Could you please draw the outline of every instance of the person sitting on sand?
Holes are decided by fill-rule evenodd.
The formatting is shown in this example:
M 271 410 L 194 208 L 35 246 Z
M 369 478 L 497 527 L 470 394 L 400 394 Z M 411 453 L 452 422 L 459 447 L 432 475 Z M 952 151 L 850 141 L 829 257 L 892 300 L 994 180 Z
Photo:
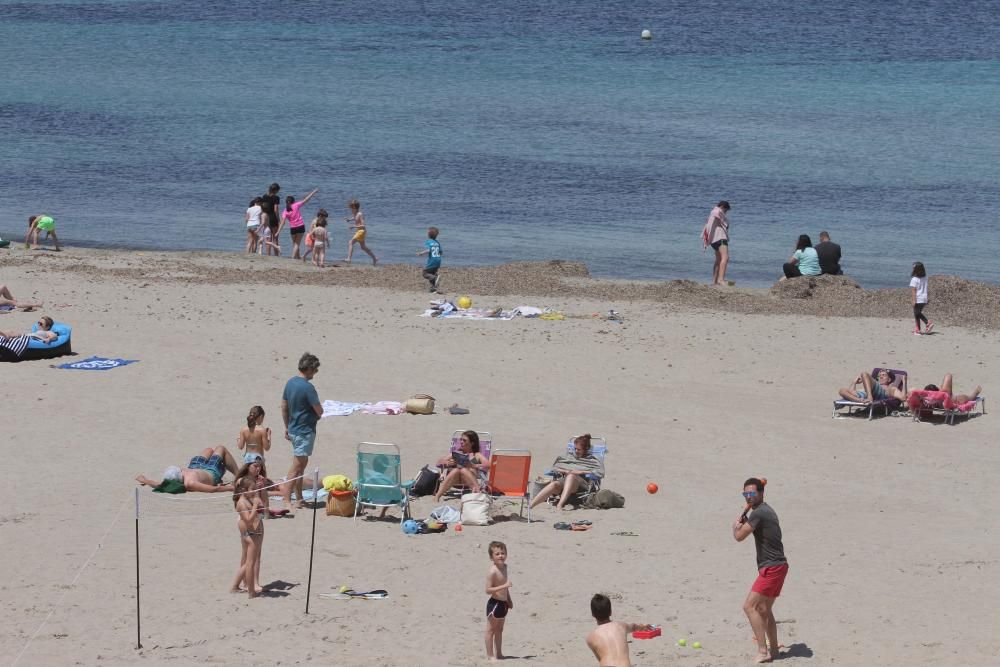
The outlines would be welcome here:
M 225 492 L 234 490 L 232 484 L 222 484 L 222 480 L 227 470 L 235 475 L 238 469 L 235 459 L 225 446 L 220 445 L 213 449 L 207 448 L 191 459 L 187 467 L 182 469 L 172 466 L 165 471 L 163 479 L 159 481 L 154 481 L 139 473 L 135 478 L 141 485 L 153 487 L 157 491 L 172 493 L 180 493 L 185 491 L 200 492 Z
M 460 439 L 460 450 L 458 457 L 452 452 L 437 462 L 439 467 L 450 468 L 449 472 L 443 478 L 434 497 L 435 502 L 440 502 L 441 497 L 454 486 L 459 485 L 467 487 L 477 494 L 484 487 L 489 467 L 489 461 L 480 453 L 480 443 L 478 433 L 472 430 L 462 432 Z
M 24 334 L 19 334 L 11 332 L 6 332 L 0 331 L 0 338 L 15 338 L 21 335 L 25 335 L 32 338 L 42 341 L 44 343 L 50 343 L 54 341 L 58 338 L 58 334 L 50 330 L 54 322 L 50 317 L 44 316 L 38 320 L 37 324 L 38 330 Z
M 19 308 L 24 310 L 29 311 L 35 308 L 39 308 L 43 306 L 43 302 L 33 302 L 16 299 L 12 294 L 6 285 L 0 285 L 0 307 L 9 307 L 15 309 Z
M 822 274 L 817 252 L 812 246 L 811 238 L 803 233 L 798 238 L 795 250 L 787 263 L 783 264 L 784 279 L 806 276 L 814 276 Z
M 592 489 L 592 483 L 585 475 L 595 475 L 599 478 L 603 478 L 605 473 L 603 462 L 591 453 L 591 434 L 585 434 L 574 439 L 574 454 L 560 454 L 553 464 L 551 474 L 557 478 L 540 490 L 529 504 L 532 508 L 546 501 L 550 496 L 559 494 L 560 498 L 556 507 L 562 510 L 573 493 L 586 493 Z
M 863 372 L 856 377 L 851 387 L 844 387 L 839 390 L 839 395 L 844 399 L 866 404 L 881 400 L 894 399 L 902 401 L 906 400 L 905 383 L 903 389 L 898 388 L 894 384 L 896 378 L 893 372 L 886 369 L 879 369 L 877 378 L 873 378 L 870 373 Z M 864 386 L 863 390 L 856 389 L 859 384 Z
M 645 624 L 636 624 L 610 620 L 612 607 L 610 599 L 602 594 L 595 594 L 591 601 L 591 613 L 599 626 L 588 634 L 586 641 L 587 645 L 592 651 L 597 659 L 600 667 L 631 667 L 628 647 L 628 635 L 638 630 L 650 630 L 652 626 Z

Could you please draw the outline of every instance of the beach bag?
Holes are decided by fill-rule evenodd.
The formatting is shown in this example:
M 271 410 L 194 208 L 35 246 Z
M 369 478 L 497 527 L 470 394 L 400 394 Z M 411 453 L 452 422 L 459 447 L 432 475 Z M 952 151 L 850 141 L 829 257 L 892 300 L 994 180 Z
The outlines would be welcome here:
M 461 522 L 463 526 L 469 525 L 480 526 L 489 525 L 492 521 L 489 512 L 491 506 L 492 498 L 490 495 L 483 493 L 469 493 L 463 495 L 461 501 Z
M 530 483 L 529 496 L 532 500 L 537 497 L 541 490 L 551 482 L 554 478 L 547 476 L 538 476 Z
M 417 474 L 410 489 L 410 494 L 415 497 L 427 496 L 433 494 L 436 490 L 440 476 L 440 472 L 435 468 L 425 465 Z
M 625 504 L 625 500 L 622 495 L 610 490 L 602 489 L 590 495 L 583 504 L 585 508 L 592 509 L 600 509 L 623 508 Z
M 331 491 L 327 497 L 326 506 L 326 514 L 329 516 L 337 516 L 350 517 L 355 514 L 356 498 L 356 491 Z
M 425 394 L 417 394 L 406 400 L 404 408 L 407 413 L 414 414 L 433 414 L 436 400 L 432 396 Z

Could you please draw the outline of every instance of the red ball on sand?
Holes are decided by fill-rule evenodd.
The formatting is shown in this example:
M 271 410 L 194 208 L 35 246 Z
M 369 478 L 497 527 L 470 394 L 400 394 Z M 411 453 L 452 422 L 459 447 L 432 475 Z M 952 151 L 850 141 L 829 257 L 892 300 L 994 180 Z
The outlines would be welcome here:
M 455 532 L 461 532 L 462 530 L 462 524 L 458 523 L 456 523 L 454 528 Z
M 654 494 L 658 492 L 658 488 L 659 488 L 657 484 L 653 482 L 649 482 L 651 483 L 648 483 L 646 489 L 649 494 Z

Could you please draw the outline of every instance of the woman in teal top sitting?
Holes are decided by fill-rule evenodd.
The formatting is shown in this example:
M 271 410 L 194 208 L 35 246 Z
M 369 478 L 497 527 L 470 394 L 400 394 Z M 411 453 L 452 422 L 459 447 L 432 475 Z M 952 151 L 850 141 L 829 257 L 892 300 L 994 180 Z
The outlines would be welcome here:
M 821 271 L 818 255 L 812 245 L 810 237 L 806 233 L 799 236 L 795 251 L 787 263 L 783 264 L 783 270 L 785 278 L 820 275 Z

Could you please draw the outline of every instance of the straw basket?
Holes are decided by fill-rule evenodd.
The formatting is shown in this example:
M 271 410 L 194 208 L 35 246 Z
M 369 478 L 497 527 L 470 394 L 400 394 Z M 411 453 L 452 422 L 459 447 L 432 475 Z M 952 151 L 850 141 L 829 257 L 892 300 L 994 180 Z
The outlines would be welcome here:
M 354 515 L 356 502 L 356 491 L 331 491 L 327 499 L 326 512 L 327 516 L 339 516 L 350 517 Z

